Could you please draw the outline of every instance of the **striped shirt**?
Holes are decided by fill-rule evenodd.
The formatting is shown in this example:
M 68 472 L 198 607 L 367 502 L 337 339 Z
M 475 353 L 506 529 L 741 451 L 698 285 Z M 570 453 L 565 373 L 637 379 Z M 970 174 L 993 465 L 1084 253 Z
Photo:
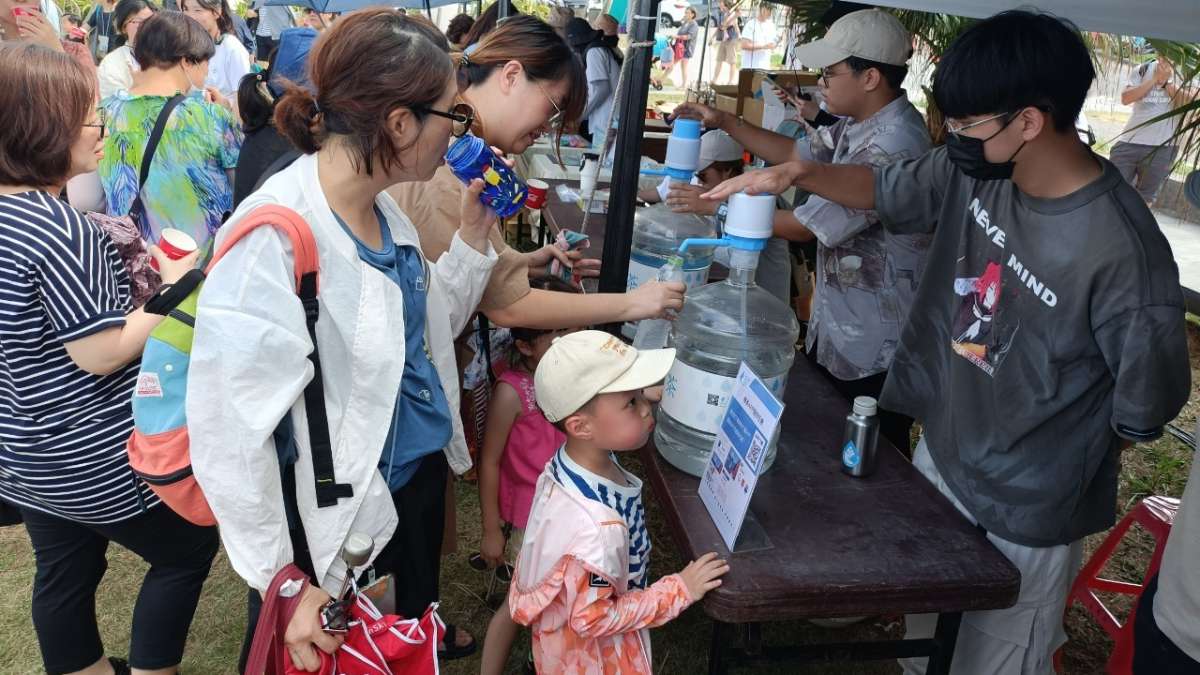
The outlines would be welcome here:
M 593 473 L 574 462 L 565 451 L 565 445 L 553 456 L 549 466 L 556 482 L 584 498 L 599 502 L 619 512 L 628 527 L 629 555 L 629 589 L 644 589 L 647 585 L 651 544 L 646 524 L 641 492 L 642 488 L 641 480 L 621 467 L 614 456 L 610 456 L 614 465 L 622 473 L 627 485 L 621 485 Z
M 125 443 L 132 430 L 131 394 L 139 369 L 136 361 L 107 376 L 94 376 L 74 365 L 63 344 L 123 324 L 130 305 L 129 281 L 114 245 L 100 229 L 63 202 L 41 191 L 0 196 L 0 499 L 78 522 L 93 524 L 114 523 L 134 516 L 158 501 L 146 486 L 135 478 L 126 459 Z

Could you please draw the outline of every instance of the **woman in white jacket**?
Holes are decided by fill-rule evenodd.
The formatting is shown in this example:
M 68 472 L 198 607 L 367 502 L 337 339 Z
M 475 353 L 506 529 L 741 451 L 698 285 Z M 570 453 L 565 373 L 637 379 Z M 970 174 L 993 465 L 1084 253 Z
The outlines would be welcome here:
M 245 200 L 230 222 L 263 204 L 281 204 L 298 212 L 312 227 L 320 260 L 319 318 L 316 329 L 336 481 L 350 486 L 350 494 L 321 509 L 316 504 L 303 389 L 313 375 L 304 311 L 292 287 L 292 257 L 287 239 L 270 228 L 256 229 L 216 264 L 200 295 L 188 385 L 187 408 L 194 472 L 220 525 L 222 540 L 234 568 L 255 590 L 264 591 L 277 571 L 292 562 L 307 563 L 318 585 L 306 592 L 286 637 L 294 662 L 314 671 L 319 663 L 314 647 L 331 652 L 338 640 L 322 631 L 317 611 L 348 573 L 337 554 L 349 533 L 361 532 L 374 537 L 374 570 L 397 575 L 397 611 L 418 617 L 436 597 L 448 468 L 460 472 L 470 466 L 457 409 L 459 394 L 452 342 L 475 309 L 496 257 L 486 238 L 495 216 L 480 205 L 481 180 L 463 193 L 461 226 L 448 251 L 432 264 L 423 261 L 415 226 L 382 190 L 399 182 L 428 180 L 441 163 L 451 135 L 465 133 L 472 115 L 454 104 L 457 88 L 445 38 L 426 20 L 379 8 L 354 12 L 321 37 L 309 57 L 314 94 L 294 87 L 276 105 L 276 127 L 306 154 Z M 298 521 L 290 527 L 284 505 L 280 463 L 294 481 Z

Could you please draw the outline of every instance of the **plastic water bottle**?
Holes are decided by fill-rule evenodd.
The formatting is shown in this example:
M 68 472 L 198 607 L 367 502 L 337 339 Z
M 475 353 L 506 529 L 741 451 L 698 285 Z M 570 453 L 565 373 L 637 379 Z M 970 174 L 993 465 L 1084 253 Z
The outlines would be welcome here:
M 705 284 L 712 261 L 712 246 L 695 246 L 681 253 L 680 246 L 686 239 L 710 239 L 716 236 L 715 226 L 710 218 L 697 215 L 675 213 L 665 202 L 640 209 L 635 213 L 627 281 L 627 291 L 632 291 L 642 284 L 656 278 L 659 269 L 673 256 L 678 255 L 681 259 L 682 280 L 689 289 Z M 668 143 L 666 162 L 668 176 L 673 184 L 688 185 L 698 167 L 701 130 L 700 121 L 679 118 L 674 124 Z M 630 323 L 623 328 L 627 337 L 634 337 L 636 324 Z
M 845 433 L 841 451 L 842 472 L 855 477 L 867 477 L 874 472 L 877 461 L 877 443 L 879 428 L 876 399 L 865 395 L 854 398 L 852 411 L 846 418 Z
M 492 150 L 482 139 L 468 133 L 460 138 L 449 147 L 445 159 L 453 174 L 466 184 L 479 177 L 486 184 L 479 200 L 489 207 L 501 218 L 506 218 L 518 212 L 526 200 L 528 191 L 526 186 L 520 179 Z
M 660 349 L 667 346 L 672 321 L 668 319 L 642 319 L 638 324 L 632 346 L 639 350 L 646 349 Z M 669 258 L 667 262 L 659 269 L 656 279 L 663 282 L 674 281 L 682 281 L 682 258 L 676 255 Z
M 730 276 L 725 280 L 691 290 L 672 330 L 673 345 L 677 350 L 675 361 L 665 381 L 663 399 L 657 417 L 655 437 L 658 450 L 670 464 L 690 474 L 700 477 L 706 468 L 719 427 L 734 388 L 740 364 L 744 361 L 766 384 L 775 396 L 781 399 L 793 360 L 800 327 L 791 307 L 756 285 L 754 279 L 759 253 L 771 236 L 775 205 L 774 197 L 737 194 L 730 199 L 724 239 L 684 243 L 685 250 L 697 245 L 730 247 Z M 778 434 L 770 440 L 762 471 L 766 471 L 775 461 Z

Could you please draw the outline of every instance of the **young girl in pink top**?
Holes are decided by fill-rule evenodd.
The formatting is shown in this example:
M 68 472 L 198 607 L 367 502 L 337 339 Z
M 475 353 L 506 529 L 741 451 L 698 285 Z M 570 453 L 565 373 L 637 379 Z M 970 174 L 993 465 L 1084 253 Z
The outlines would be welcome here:
M 554 339 L 576 329 L 549 330 L 511 328 L 514 344 L 512 367 L 499 376 L 489 406 L 483 445 L 477 468 L 483 532 L 480 555 L 491 566 L 506 565 L 506 549 L 511 542 L 514 556 L 520 551 L 524 529 L 529 515 L 537 480 L 548 462 L 565 441 L 565 435 L 547 421 L 535 401 L 533 372 Z M 483 645 L 481 675 L 498 675 L 502 673 L 519 628 L 512 620 L 506 599 L 491 621 Z M 578 292 L 574 287 L 554 277 L 543 277 L 530 280 L 530 287 L 549 291 Z

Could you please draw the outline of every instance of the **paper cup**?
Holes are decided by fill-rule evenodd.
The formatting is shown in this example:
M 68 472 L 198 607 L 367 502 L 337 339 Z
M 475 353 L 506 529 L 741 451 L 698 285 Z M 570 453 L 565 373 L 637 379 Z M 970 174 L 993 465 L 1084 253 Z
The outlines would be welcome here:
M 170 228 L 164 228 L 161 233 L 158 246 L 170 260 L 179 260 L 193 252 L 199 247 L 196 241 L 189 235 L 181 230 Z M 152 259 L 151 266 L 154 270 L 158 270 L 157 262 Z
M 529 208 L 534 209 L 540 209 L 544 207 L 546 203 L 549 186 L 544 181 L 536 179 L 531 179 L 527 181 L 528 195 L 525 205 Z

